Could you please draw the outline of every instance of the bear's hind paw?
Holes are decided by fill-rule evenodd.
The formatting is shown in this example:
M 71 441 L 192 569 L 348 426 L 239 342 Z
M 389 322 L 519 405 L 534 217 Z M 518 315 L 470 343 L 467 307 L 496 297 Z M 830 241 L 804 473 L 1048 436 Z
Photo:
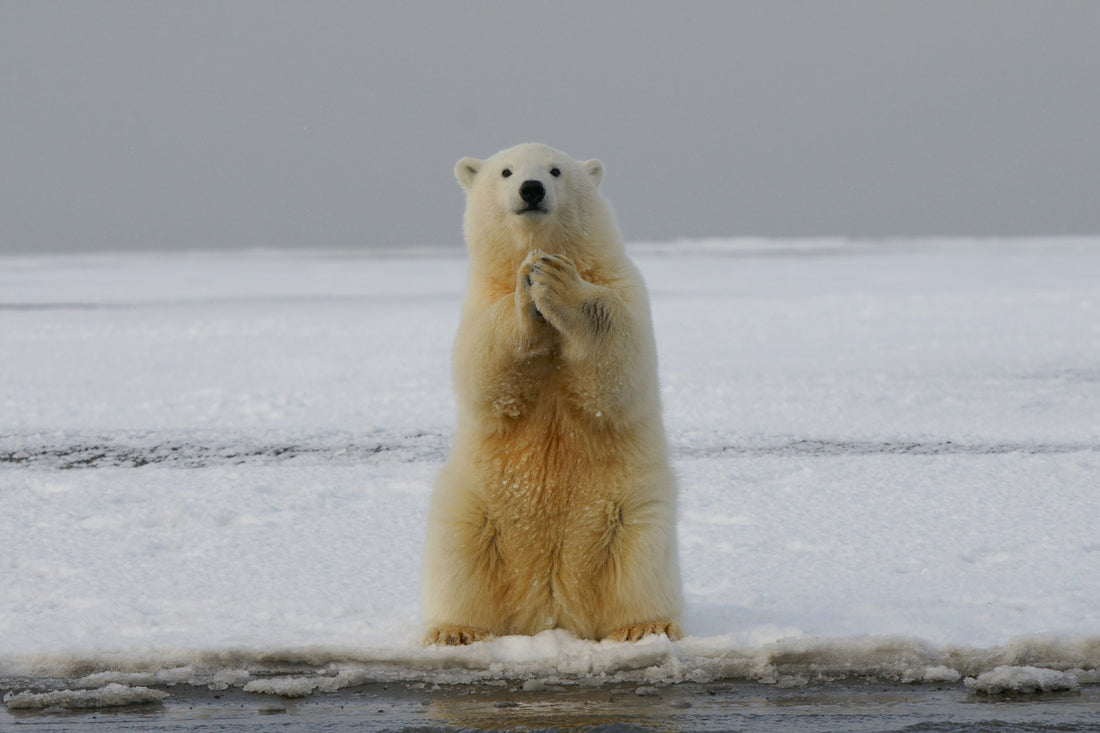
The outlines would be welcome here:
M 683 638 L 683 632 L 675 622 L 651 622 L 625 626 L 609 634 L 605 639 L 618 642 L 637 641 L 646 636 L 665 634 L 672 642 Z
M 465 626 L 447 624 L 432 629 L 425 638 L 424 645 L 461 646 L 488 639 L 492 637 L 491 633 L 482 629 Z

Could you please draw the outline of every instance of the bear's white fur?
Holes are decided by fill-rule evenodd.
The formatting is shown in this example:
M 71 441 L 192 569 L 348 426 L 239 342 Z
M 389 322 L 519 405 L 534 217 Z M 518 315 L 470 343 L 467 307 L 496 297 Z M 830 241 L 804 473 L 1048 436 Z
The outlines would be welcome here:
M 532 634 L 561 627 L 583 638 L 630 640 L 661 632 L 677 639 L 681 598 L 675 534 L 676 492 L 661 421 L 655 350 L 647 293 L 642 278 L 625 254 L 612 211 L 597 189 L 604 175 L 600 161 L 579 162 L 542 144 L 523 144 L 482 160 L 462 158 L 454 171 L 466 194 L 465 235 L 470 258 L 468 283 L 452 360 L 459 415 L 454 447 L 435 484 L 428 526 L 424 593 L 430 643 L 462 644 L 501 634 Z

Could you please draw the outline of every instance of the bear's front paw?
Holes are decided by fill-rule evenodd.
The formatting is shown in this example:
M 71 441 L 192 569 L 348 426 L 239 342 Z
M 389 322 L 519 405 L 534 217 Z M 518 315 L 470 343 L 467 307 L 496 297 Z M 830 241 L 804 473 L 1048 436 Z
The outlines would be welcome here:
M 544 321 L 542 315 L 535 306 L 531 292 L 533 283 L 531 275 L 532 270 L 543 255 L 540 250 L 530 252 L 517 270 L 517 281 L 515 293 L 516 305 L 521 316 L 540 322 Z
M 676 623 L 670 622 L 653 622 L 629 625 L 616 630 L 607 636 L 606 640 L 621 642 L 632 641 L 637 641 L 646 636 L 664 634 L 672 641 L 676 641 L 684 637 L 682 631 Z
M 433 628 L 425 638 L 425 645 L 461 646 L 488 639 L 492 637 L 491 633 L 485 630 L 466 626 L 448 624 Z
M 526 274 L 532 300 L 538 312 L 559 327 L 569 309 L 584 297 L 580 292 L 587 284 L 580 276 L 573 262 L 566 256 L 532 252 L 525 261 L 525 265 L 529 263 Z

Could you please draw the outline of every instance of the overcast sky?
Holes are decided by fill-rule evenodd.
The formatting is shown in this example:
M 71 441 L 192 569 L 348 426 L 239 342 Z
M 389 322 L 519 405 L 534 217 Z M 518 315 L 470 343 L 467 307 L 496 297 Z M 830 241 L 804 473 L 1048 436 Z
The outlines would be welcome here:
M 514 2 L 157 2 L 0 0 L 0 253 L 282 247 L 350 248 L 460 245 L 463 198 L 451 170 L 461 156 L 484 157 L 520 141 L 543 141 L 580 158 L 599 157 L 608 169 L 603 187 L 629 241 L 721 236 L 843 236 L 1100 234 L 1100 2 L 929 2 Z

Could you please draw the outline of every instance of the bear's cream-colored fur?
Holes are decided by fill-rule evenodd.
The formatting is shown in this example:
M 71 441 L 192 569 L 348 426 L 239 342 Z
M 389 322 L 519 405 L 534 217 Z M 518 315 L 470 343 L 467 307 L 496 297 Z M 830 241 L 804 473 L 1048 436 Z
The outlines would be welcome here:
M 564 628 L 583 638 L 629 640 L 661 632 L 678 639 L 681 599 L 675 535 L 676 495 L 660 414 L 655 348 L 646 290 L 641 276 L 625 254 L 611 209 L 597 190 L 604 173 L 600 161 L 579 162 L 542 144 L 523 144 L 482 160 L 463 158 L 454 171 L 467 196 L 465 235 L 470 258 L 469 277 L 452 361 L 459 413 L 454 448 L 434 487 L 427 537 L 424 595 L 430 643 L 465 644 L 494 635 L 533 634 L 549 628 Z

